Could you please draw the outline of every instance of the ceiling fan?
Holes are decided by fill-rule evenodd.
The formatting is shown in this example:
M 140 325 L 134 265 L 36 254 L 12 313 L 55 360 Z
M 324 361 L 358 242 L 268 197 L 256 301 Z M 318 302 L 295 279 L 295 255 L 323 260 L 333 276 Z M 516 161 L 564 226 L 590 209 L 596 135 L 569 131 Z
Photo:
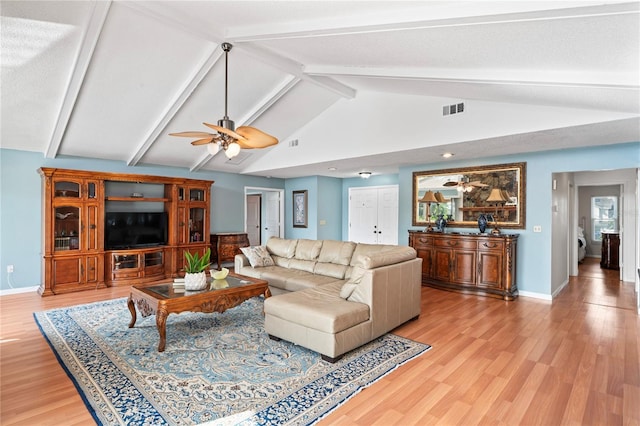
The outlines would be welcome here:
M 234 121 L 229 119 L 227 111 L 228 77 L 228 54 L 232 47 L 231 43 L 221 43 L 221 47 L 225 53 L 225 113 L 223 118 L 217 121 L 217 125 L 210 124 L 205 122 L 202 124 L 216 131 L 218 133 L 212 133 L 193 131 L 170 133 L 171 136 L 199 138 L 191 143 L 193 145 L 207 145 L 207 149 L 211 155 L 215 155 L 221 147 L 225 152 L 225 155 L 230 159 L 238 155 L 241 149 L 257 149 L 269 147 L 278 143 L 278 139 L 254 127 L 248 126 L 241 126 L 236 129 Z
M 475 187 L 480 188 L 489 186 L 479 181 L 471 181 L 468 177 L 464 177 L 457 181 L 449 181 L 444 183 L 443 186 L 447 187 L 456 186 L 459 192 L 468 192 L 472 191 Z

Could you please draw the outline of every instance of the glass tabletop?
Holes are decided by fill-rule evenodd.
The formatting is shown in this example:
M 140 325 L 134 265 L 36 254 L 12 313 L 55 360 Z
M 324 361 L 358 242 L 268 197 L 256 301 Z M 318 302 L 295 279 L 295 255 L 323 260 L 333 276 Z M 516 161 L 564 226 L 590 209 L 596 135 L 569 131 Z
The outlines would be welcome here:
M 183 286 L 175 289 L 173 282 L 166 283 L 143 287 L 150 291 L 166 298 L 175 298 L 204 293 L 207 292 L 213 292 L 225 289 L 245 286 L 255 283 L 252 281 L 229 275 L 225 279 L 219 280 L 208 279 L 209 286 L 203 290 L 191 291 L 185 290 Z

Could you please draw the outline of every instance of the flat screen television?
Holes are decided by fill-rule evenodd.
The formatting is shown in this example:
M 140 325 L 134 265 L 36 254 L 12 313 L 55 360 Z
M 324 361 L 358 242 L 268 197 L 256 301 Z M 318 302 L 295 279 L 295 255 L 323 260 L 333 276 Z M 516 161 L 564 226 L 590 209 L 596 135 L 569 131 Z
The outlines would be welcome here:
M 167 244 L 168 225 L 167 212 L 105 212 L 105 248 L 114 250 L 132 248 L 149 247 L 163 245 Z

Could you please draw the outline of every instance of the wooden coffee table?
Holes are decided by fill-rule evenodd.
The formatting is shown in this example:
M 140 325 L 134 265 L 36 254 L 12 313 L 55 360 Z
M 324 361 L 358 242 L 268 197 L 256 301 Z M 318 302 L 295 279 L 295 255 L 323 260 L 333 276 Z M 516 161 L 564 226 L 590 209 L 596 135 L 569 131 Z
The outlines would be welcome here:
M 200 291 L 180 291 L 173 288 L 173 281 L 169 281 L 150 285 L 132 286 L 130 295 L 127 302 L 132 318 L 128 328 L 134 327 L 137 318 L 136 307 L 143 317 L 156 314 L 156 323 L 160 339 L 158 347 L 159 352 L 164 352 L 166 341 L 166 319 L 170 313 L 178 313 L 187 311 L 208 313 L 217 312 L 221 313 L 230 308 L 237 306 L 252 297 L 263 295 L 267 298 L 271 296 L 267 281 L 230 273 L 225 280 L 212 281 L 210 288 Z

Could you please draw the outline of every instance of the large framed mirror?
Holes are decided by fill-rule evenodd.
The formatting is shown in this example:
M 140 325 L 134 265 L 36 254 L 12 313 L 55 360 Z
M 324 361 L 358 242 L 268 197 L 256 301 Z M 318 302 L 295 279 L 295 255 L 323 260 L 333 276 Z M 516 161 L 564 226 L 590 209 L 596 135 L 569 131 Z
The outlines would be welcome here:
M 413 172 L 413 194 L 412 225 L 417 226 L 429 226 L 441 215 L 446 219 L 448 227 L 477 227 L 479 214 L 484 214 L 491 220 L 497 220 L 501 228 L 525 229 L 526 185 L 526 162 L 497 165 Z M 433 200 L 425 203 L 425 199 Z

